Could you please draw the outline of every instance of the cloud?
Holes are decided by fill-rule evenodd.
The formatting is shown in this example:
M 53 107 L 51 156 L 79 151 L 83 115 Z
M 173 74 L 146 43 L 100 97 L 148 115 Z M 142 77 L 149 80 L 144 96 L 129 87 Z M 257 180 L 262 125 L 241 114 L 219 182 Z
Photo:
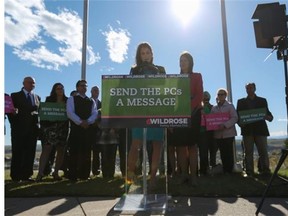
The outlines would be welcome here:
M 110 66 L 101 66 L 100 69 L 101 72 L 111 72 L 115 70 L 115 68 Z
M 5 43 L 14 49 L 13 53 L 23 60 L 30 61 L 34 66 L 51 70 L 60 70 L 61 66 L 68 66 L 74 63 L 81 63 L 82 55 L 82 21 L 77 12 L 66 9 L 59 10 L 58 14 L 47 11 L 43 0 L 28 0 L 30 1 L 15 0 L 5 1 Z M 99 53 L 94 53 L 92 47 L 87 46 L 87 53 L 88 57 L 87 64 L 93 64 L 99 61 L 100 57 Z
M 87 51 L 88 55 L 87 64 L 90 65 L 94 64 L 95 63 L 100 61 L 101 59 L 100 54 L 98 53 L 95 54 L 93 51 L 93 48 L 91 46 L 87 46 Z
M 270 134 L 271 137 L 278 137 L 287 136 L 287 131 L 271 131 Z
M 109 56 L 112 61 L 117 63 L 121 63 L 127 59 L 128 46 L 130 42 L 130 33 L 125 29 L 117 28 L 119 29 L 113 29 L 110 25 L 108 26 L 109 30 L 107 31 L 102 32 L 102 33 L 106 38 L 107 45 L 107 49 L 109 53 Z M 120 24 L 119 20 L 117 23 Z

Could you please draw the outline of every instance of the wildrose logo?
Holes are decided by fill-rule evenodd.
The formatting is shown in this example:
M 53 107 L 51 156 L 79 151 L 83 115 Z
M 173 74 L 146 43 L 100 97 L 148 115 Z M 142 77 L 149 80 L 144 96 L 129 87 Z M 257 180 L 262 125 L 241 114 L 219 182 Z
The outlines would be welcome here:
M 162 125 L 187 125 L 188 123 L 188 118 L 150 118 L 146 120 L 146 124 L 149 125 L 153 124 Z

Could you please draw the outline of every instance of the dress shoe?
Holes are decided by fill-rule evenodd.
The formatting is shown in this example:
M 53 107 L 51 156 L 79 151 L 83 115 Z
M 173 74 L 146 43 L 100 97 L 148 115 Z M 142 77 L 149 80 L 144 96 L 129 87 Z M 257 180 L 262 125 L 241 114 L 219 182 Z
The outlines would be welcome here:
M 36 178 L 36 182 L 41 182 L 43 177 L 43 175 L 38 174 Z
M 31 178 L 28 178 L 22 179 L 22 182 L 35 182 L 35 180 L 30 177 Z
M 63 179 L 58 175 L 58 173 L 53 172 L 52 174 L 53 178 L 55 181 L 59 181 Z
M 94 174 L 92 175 L 96 176 L 100 175 L 100 171 L 98 170 L 92 173 Z

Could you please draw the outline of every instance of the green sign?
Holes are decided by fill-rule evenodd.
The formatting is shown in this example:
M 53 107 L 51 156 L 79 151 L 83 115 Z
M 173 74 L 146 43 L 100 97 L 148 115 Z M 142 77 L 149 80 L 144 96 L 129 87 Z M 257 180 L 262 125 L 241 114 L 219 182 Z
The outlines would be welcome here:
M 40 107 L 39 114 L 40 120 L 55 121 L 63 121 L 67 120 L 66 107 L 67 106 L 63 103 L 42 102 L 40 103 Z
M 190 105 L 190 79 L 188 75 L 109 75 L 102 75 L 102 97 L 101 120 L 102 127 L 118 127 L 122 128 L 137 127 L 188 127 L 190 123 L 191 110 Z
M 260 108 L 258 109 L 252 109 L 240 111 L 238 112 L 239 116 L 239 123 L 241 124 L 245 124 L 252 123 L 258 121 L 263 120 L 266 115 L 266 108 Z

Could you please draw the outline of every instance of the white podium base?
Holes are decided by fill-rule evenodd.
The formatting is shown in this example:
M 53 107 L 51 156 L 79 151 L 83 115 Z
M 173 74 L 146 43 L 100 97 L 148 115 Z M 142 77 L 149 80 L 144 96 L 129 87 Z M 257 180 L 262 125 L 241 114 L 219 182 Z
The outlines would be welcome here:
M 117 211 L 160 211 L 164 214 L 167 208 L 168 210 L 168 200 L 172 198 L 171 197 L 165 194 L 149 194 L 145 195 L 141 194 L 127 194 L 122 196 L 118 203 L 115 205 L 114 210 Z

